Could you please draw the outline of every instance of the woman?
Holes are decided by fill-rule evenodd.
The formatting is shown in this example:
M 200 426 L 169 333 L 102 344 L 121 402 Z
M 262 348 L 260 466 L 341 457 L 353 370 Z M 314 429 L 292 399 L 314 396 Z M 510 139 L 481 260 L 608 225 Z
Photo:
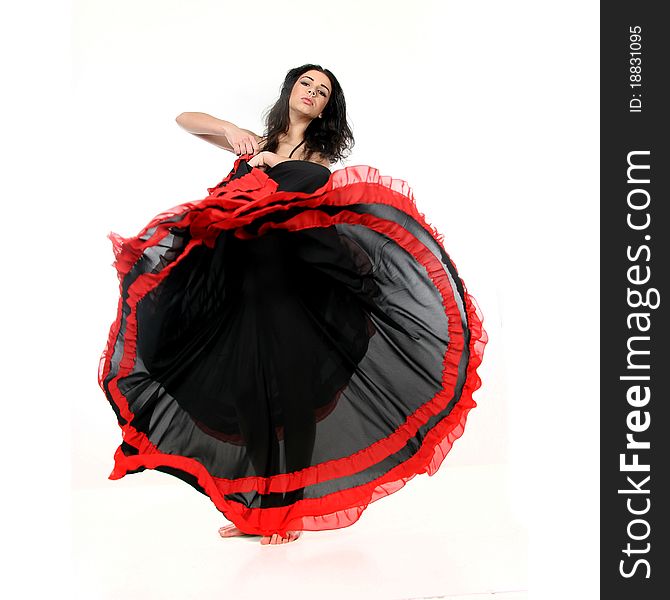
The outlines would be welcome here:
M 442 238 L 417 209 L 410 187 L 367 166 L 346 167 L 331 173 L 328 166 L 345 157 L 353 145 L 342 88 L 331 71 L 308 63 L 288 71 L 278 100 L 268 113 L 264 137 L 203 113 L 181 113 L 176 122 L 193 135 L 239 155 L 230 173 L 201 200 L 182 204 L 155 217 L 137 236 L 125 239 L 111 232 L 120 284 L 119 306 L 100 365 L 99 382 L 116 413 L 125 439 L 116 451 L 111 480 L 149 468 L 175 475 L 206 495 L 233 524 L 219 529 L 220 536 L 261 535 L 261 544 L 287 543 L 299 538 L 301 531 L 341 528 L 353 524 L 371 502 L 396 491 L 418 473 L 434 474 L 463 429 L 481 381 L 476 373 L 487 341 L 481 314 L 442 245 Z
M 297 151 L 295 159 L 312 161 L 327 167 L 345 156 L 344 152 L 353 145 L 353 137 L 346 120 L 346 106 L 342 90 L 332 73 L 313 68 L 301 73 L 302 69 L 310 67 L 305 65 L 289 72 L 282 87 L 280 96 L 268 116 L 269 134 L 262 138 L 250 131 L 203 113 L 183 113 L 177 117 L 177 122 L 188 131 L 200 138 L 239 155 L 246 153 L 259 156 L 248 161 L 248 165 L 264 169 L 287 160 Z M 261 145 L 274 151 L 265 150 L 259 151 Z M 313 119 L 324 119 L 315 123 Z

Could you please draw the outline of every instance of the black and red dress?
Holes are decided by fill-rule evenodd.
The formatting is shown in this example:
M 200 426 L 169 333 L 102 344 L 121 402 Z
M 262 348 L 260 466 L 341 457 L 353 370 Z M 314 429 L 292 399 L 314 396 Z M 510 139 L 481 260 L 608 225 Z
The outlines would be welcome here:
M 262 535 L 298 530 L 338 529 L 355 523 L 370 503 L 396 491 L 418 473 L 434 474 L 462 431 L 481 381 L 477 373 L 487 341 L 481 313 L 444 248 L 443 239 L 418 210 L 409 185 L 368 166 L 349 166 L 333 172 L 314 162 L 288 159 L 265 171 L 248 165 L 248 154 L 237 159 L 231 172 L 201 200 L 182 204 L 155 217 L 133 238 L 110 233 L 120 285 L 119 307 L 100 362 L 98 381 L 116 414 L 123 435 L 110 480 L 150 468 L 177 476 L 207 496 L 224 515 L 244 532 Z

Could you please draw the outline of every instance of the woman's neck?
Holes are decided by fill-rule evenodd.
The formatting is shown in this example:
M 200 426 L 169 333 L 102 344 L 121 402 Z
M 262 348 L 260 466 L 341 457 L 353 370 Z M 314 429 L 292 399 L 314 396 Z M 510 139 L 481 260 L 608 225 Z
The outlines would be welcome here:
M 283 134 L 282 141 L 287 142 L 285 143 L 296 145 L 304 140 L 306 130 L 312 119 L 303 115 L 289 112 L 289 125 L 287 133 Z

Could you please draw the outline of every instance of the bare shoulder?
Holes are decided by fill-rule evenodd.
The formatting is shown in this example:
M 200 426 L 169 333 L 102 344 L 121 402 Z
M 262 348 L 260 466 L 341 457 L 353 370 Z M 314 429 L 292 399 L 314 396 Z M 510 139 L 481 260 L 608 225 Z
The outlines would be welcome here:
M 330 162 L 327 157 L 326 157 L 322 154 L 317 152 L 316 151 L 311 159 L 311 162 L 315 162 L 319 164 L 328 168 L 330 168 Z

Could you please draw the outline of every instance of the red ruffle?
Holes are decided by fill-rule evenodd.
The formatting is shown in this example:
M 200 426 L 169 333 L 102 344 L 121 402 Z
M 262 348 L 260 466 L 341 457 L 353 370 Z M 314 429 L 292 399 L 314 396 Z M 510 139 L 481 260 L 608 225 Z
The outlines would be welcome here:
M 118 480 L 131 470 L 169 466 L 193 475 L 219 510 L 242 531 L 262 535 L 285 534 L 289 530 L 321 530 L 345 527 L 355 523 L 369 504 L 396 491 L 417 474 L 436 472 L 455 441 L 462 435 L 469 411 L 477 405 L 472 395 L 482 385 L 477 369 L 481 363 L 488 337 L 483 327 L 483 314 L 463 283 L 470 334 L 470 359 L 461 396 L 449 415 L 428 432 L 419 450 L 409 459 L 377 479 L 364 485 L 332 493 L 324 497 L 299 500 L 292 505 L 274 508 L 248 508 L 224 498 L 225 494 L 256 490 L 260 493 L 284 492 L 360 472 L 400 450 L 432 416 L 441 412 L 452 398 L 464 336 L 459 313 L 444 266 L 429 249 L 396 223 L 372 215 L 343 210 L 333 216 L 319 210 L 308 210 L 280 223 L 268 222 L 259 227 L 258 236 L 268 229 L 279 228 L 293 231 L 314 227 L 326 227 L 341 222 L 362 224 L 391 238 L 423 265 L 442 296 L 448 322 L 450 343 L 443 360 L 442 390 L 417 410 L 389 436 L 350 456 L 308 467 L 297 472 L 266 477 L 227 479 L 214 477 L 195 459 L 161 453 L 146 436 L 131 426 L 133 415 L 116 382 L 131 372 L 135 360 L 137 327 L 135 308 L 140 299 L 159 284 L 193 247 L 203 243 L 211 246 L 222 229 L 234 229 L 238 237 L 250 237 L 239 228 L 268 212 L 285 209 L 298 205 L 311 208 L 362 203 L 379 203 L 391 205 L 411 215 L 442 244 L 443 238 L 418 210 L 410 187 L 405 181 L 379 175 L 378 170 L 368 166 L 351 166 L 334 172 L 324 186 L 312 193 L 277 192 L 275 182 L 257 168 L 221 188 L 230 175 L 214 188 L 208 188 L 209 196 L 198 202 L 182 204 L 156 216 L 135 238 L 126 238 L 110 233 L 116 259 L 114 264 L 122 280 L 147 246 L 155 245 L 174 226 L 189 226 L 193 237 L 176 260 L 159 272 L 142 274 L 128 288 L 125 342 L 117 376 L 109 383 L 109 391 L 126 424 L 121 426 L 124 440 L 138 450 L 138 454 L 126 456 L 119 447 L 115 454 L 115 466 L 109 478 Z M 111 366 L 111 356 L 121 323 L 121 299 L 116 320 L 112 325 L 106 348 L 101 359 L 98 378 L 101 388 Z M 164 220 L 183 213 L 183 218 L 176 223 Z M 140 239 L 154 226 L 155 230 L 147 240 Z

